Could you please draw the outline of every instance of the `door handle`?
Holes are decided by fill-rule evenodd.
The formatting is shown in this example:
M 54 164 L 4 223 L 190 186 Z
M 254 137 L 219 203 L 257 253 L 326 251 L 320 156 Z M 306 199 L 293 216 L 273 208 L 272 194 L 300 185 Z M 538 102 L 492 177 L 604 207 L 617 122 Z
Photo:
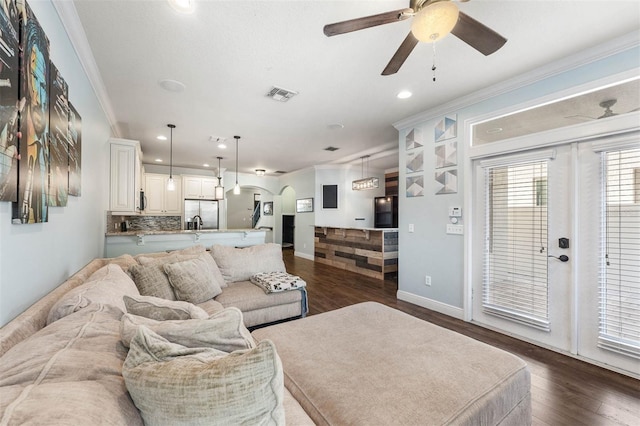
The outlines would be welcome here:
M 554 258 L 560 260 L 561 262 L 565 262 L 569 261 L 569 257 L 565 255 L 558 256 L 548 255 L 548 257 Z

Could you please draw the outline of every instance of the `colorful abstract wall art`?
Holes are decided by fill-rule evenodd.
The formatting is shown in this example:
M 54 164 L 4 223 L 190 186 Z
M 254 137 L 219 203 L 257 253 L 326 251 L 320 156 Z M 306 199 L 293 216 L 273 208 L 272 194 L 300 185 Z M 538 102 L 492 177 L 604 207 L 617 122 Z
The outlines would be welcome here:
M 69 136 L 68 140 L 69 144 L 69 195 L 76 196 L 81 196 L 81 173 L 82 121 L 80 116 L 73 104 L 69 103 Z
M 50 72 L 49 41 L 29 6 L 25 5 L 22 24 L 23 55 L 21 67 L 20 98 L 24 103 L 24 107 L 20 115 L 20 125 L 21 137 L 19 143 L 20 160 L 19 165 L 19 185 L 17 205 L 14 206 L 13 219 L 20 219 L 22 223 L 34 223 L 47 222 L 48 216 L 49 150 L 48 142 L 49 122 L 49 94 Z
M 439 142 L 456 137 L 457 135 L 457 116 L 458 115 L 454 114 L 449 116 L 445 116 L 442 120 L 437 123 L 435 127 L 435 142 Z
M 17 135 L 18 131 L 18 115 L 20 107 L 19 91 L 19 12 L 14 0 L 0 0 L 0 132 L 0 201 L 17 201 L 18 181 L 18 162 L 19 148 Z
M 49 147 L 50 168 L 49 183 L 49 206 L 66 206 L 68 198 L 69 178 L 69 156 L 68 152 L 69 144 L 69 116 L 68 93 L 68 86 L 55 65 L 51 64 L 50 128 Z

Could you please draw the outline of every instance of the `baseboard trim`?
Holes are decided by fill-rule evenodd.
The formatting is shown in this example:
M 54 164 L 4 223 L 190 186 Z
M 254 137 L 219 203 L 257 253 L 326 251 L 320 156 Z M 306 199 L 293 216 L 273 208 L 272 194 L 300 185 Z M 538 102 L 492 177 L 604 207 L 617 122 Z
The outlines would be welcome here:
M 404 301 L 429 309 L 464 321 L 464 310 L 460 308 L 437 301 L 410 293 L 405 291 L 397 290 L 397 298 Z
M 294 256 L 300 257 L 309 260 L 314 261 L 314 256 L 309 254 L 298 251 L 294 251 Z

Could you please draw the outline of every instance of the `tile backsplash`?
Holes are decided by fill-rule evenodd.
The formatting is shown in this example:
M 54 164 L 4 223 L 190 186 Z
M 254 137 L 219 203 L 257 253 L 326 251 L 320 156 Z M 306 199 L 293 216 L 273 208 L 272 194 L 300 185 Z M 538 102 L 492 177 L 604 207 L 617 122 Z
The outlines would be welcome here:
M 182 230 L 182 225 L 181 216 L 158 216 L 136 215 L 127 216 L 125 215 L 112 215 L 107 211 L 106 229 L 106 233 L 121 232 L 121 223 L 125 221 L 129 221 L 128 231 L 155 231 Z

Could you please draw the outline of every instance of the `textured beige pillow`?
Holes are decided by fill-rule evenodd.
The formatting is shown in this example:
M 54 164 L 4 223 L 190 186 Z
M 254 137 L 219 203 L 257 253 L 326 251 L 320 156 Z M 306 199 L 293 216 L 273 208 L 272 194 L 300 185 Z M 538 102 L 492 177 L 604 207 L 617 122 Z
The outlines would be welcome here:
M 132 279 L 125 273 L 121 267 L 116 264 L 108 264 L 93 273 L 85 283 L 71 290 L 61 297 L 50 310 L 47 319 L 47 324 L 50 324 L 93 303 L 99 303 L 112 305 L 120 309 L 124 313 L 126 309 L 122 299 L 123 295 L 135 296 L 140 295 Z
M 133 279 L 141 295 L 157 297 L 169 300 L 176 300 L 175 295 L 164 269 L 164 262 L 160 261 L 144 265 L 142 264 L 133 266 L 129 269 L 129 273 Z
M 266 244 L 253 246 L 241 249 L 227 246 L 217 245 L 212 246 L 211 253 L 221 272 L 225 280 L 229 282 L 248 281 L 252 275 L 264 272 L 287 272 L 282 257 L 282 250 L 280 244 L 270 243 Z
M 172 320 L 201 319 L 205 319 L 209 316 L 206 311 L 190 303 L 182 301 L 171 301 L 150 296 L 140 296 L 132 297 L 126 296 L 123 298 L 127 313 L 148 318 L 159 321 Z
M 126 273 L 130 267 L 138 264 L 136 260 L 131 255 L 127 254 L 122 255 L 115 258 L 107 259 L 108 263 L 120 266 Z
M 272 342 L 265 340 L 260 342 L 256 348 L 227 354 L 212 348 L 189 348 L 169 342 L 144 326 L 140 326 L 133 340 L 123 367 L 123 376 L 128 390 L 146 425 L 192 425 L 196 424 L 253 425 L 285 425 L 283 404 L 284 390 L 282 365 Z
M 164 270 L 168 277 L 177 299 L 193 303 L 201 303 L 213 298 L 223 292 L 214 277 L 214 272 L 207 254 L 205 254 L 195 259 L 186 260 L 179 262 L 164 264 Z
M 226 352 L 231 352 L 238 350 L 251 349 L 255 347 L 255 343 L 250 333 L 244 325 L 241 310 L 231 307 L 217 313 L 206 319 L 198 319 L 175 321 L 158 321 L 129 314 L 125 314 L 122 318 L 120 327 L 121 339 L 124 345 L 128 347 L 136 332 L 138 327 L 142 325 L 147 327 L 168 341 L 188 347 L 211 347 Z
M 152 262 L 173 255 L 187 255 L 196 256 L 201 254 L 205 252 L 206 248 L 201 245 L 194 246 L 179 250 L 175 250 L 170 252 L 161 252 L 145 253 L 137 255 L 133 258 L 141 264 L 147 264 L 144 262 Z

